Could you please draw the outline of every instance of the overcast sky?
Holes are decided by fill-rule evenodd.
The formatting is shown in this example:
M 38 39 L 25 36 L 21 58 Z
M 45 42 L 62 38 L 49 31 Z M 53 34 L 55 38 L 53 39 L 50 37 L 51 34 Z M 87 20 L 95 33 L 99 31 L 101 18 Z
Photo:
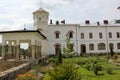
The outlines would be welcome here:
M 50 19 L 53 19 L 53 21 L 60 20 L 60 21 L 64 19 L 65 19 L 67 23 L 84 23 L 85 20 L 89 20 L 94 23 L 95 22 L 104 20 L 108 19 L 107 20 L 111 21 L 115 19 L 120 19 L 120 10 L 119 10 L 116 8 L 120 6 L 120 0 L 42 0 L 42 7 L 50 13 Z M 22 29 L 24 28 L 24 24 L 26 24 L 26 28 L 29 29 L 31 29 L 33 25 L 33 17 L 32 12 L 33 12 L 38 9 L 39 9 L 41 5 L 40 0 L 0 0 L 0 31 L 5 30 L 11 30 Z

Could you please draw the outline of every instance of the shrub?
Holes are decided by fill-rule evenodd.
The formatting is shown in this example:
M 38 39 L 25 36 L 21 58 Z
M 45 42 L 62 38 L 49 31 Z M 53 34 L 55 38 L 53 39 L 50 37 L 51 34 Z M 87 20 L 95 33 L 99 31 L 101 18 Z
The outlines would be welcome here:
M 84 68 L 88 69 L 86 70 L 91 70 L 92 68 L 91 63 L 86 63 L 84 66 Z
M 57 63 L 59 64 L 62 63 L 62 58 L 61 49 L 59 47 L 58 55 L 58 59 Z
M 55 67 L 51 70 L 48 71 L 49 78 L 46 79 L 48 80 L 81 80 L 81 77 L 78 73 L 78 68 L 75 67 L 75 64 L 70 63 L 68 64 L 67 63 L 63 64 L 59 65 L 61 66 Z
M 102 71 L 102 67 L 96 63 L 94 63 L 93 66 L 93 71 L 95 75 L 98 75 L 98 72 L 101 71 Z
M 113 67 L 109 65 L 106 67 L 106 71 L 108 74 L 112 74 L 113 70 Z
M 15 80 L 37 80 L 35 76 L 34 75 L 30 73 L 25 73 L 27 74 L 18 74 L 17 79 Z
M 84 65 L 86 62 L 83 60 L 81 60 L 76 62 L 78 63 L 76 64 L 80 65 Z

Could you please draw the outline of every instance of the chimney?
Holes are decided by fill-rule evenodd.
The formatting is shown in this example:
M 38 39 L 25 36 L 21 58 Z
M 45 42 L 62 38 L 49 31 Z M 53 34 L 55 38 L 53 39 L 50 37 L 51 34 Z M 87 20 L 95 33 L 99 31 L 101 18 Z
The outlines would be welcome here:
M 98 26 L 100 26 L 100 22 L 98 20 L 97 25 Z
M 54 24 L 52 22 L 52 19 L 50 19 L 50 24 Z
M 64 20 L 60 22 L 63 24 L 65 24 L 65 20 Z
M 91 21 L 87 20 L 86 19 L 85 24 L 90 24 L 90 22 Z
M 108 20 L 103 20 L 103 23 L 106 25 L 108 25 Z
M 56 25 L 59 25 L 59 21 L 56 21 Z

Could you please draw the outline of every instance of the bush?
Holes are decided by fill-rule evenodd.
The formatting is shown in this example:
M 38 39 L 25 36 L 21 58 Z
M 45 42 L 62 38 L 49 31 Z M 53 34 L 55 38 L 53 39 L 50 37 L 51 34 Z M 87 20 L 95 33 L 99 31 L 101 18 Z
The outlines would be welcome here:
M 92 68 L 91 63 L 86 63 L 84 66 L 84 68 L 88 69 L 86 70 L 91 70 Z
M 62 58 L 61 49 L 59 47 L 58 58 L 57 64 L 58 62 L 58 64 L 62 63 Z
M 109 65 L 106 67 L 106 71 L 108 74 L 112 74 L 113 70 L 113 67 Z
M 78 63 L 76 64 L 80 65 L 84 65 L 86 62 L 83 60 L 81 60 L 76 62 Z
M 27 74 L 18 74 L 17 78 L 15 79 L 18 80 L 37 80 L 35 76 L 34 75 L 30 73 L 25 73 Z
M 47 80 L 81 80 L 81 77 L 78 73 L 78 68 L 75 67 L 75 64 L 69 63 L 68 64 L 66 63 L 64 64 L 59 65 L 61 66 L 56 66 L 51 70 L 48 71 L 49 78 L 48 76 Z M 43 78 L 43 80 L 44 80 L 44 79 Z
M 96 63 L 94 63 L 93 66 L 93 71 L 95 75 L 98 75 L 98 72 L 101 71 L 102 71 L 102 67 Z

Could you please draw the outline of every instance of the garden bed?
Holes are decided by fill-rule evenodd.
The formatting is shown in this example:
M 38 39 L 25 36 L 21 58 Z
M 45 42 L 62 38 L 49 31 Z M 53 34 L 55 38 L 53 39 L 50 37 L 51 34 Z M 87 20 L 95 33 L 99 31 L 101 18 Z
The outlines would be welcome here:
M 0 60 L 0 72 L 2 72 L 9 69 L 13 67 L 15 67 L 24 63 L 26 62 L 24 61 L 18 61 L 20 62 L 16 61 L 10 61 Z

